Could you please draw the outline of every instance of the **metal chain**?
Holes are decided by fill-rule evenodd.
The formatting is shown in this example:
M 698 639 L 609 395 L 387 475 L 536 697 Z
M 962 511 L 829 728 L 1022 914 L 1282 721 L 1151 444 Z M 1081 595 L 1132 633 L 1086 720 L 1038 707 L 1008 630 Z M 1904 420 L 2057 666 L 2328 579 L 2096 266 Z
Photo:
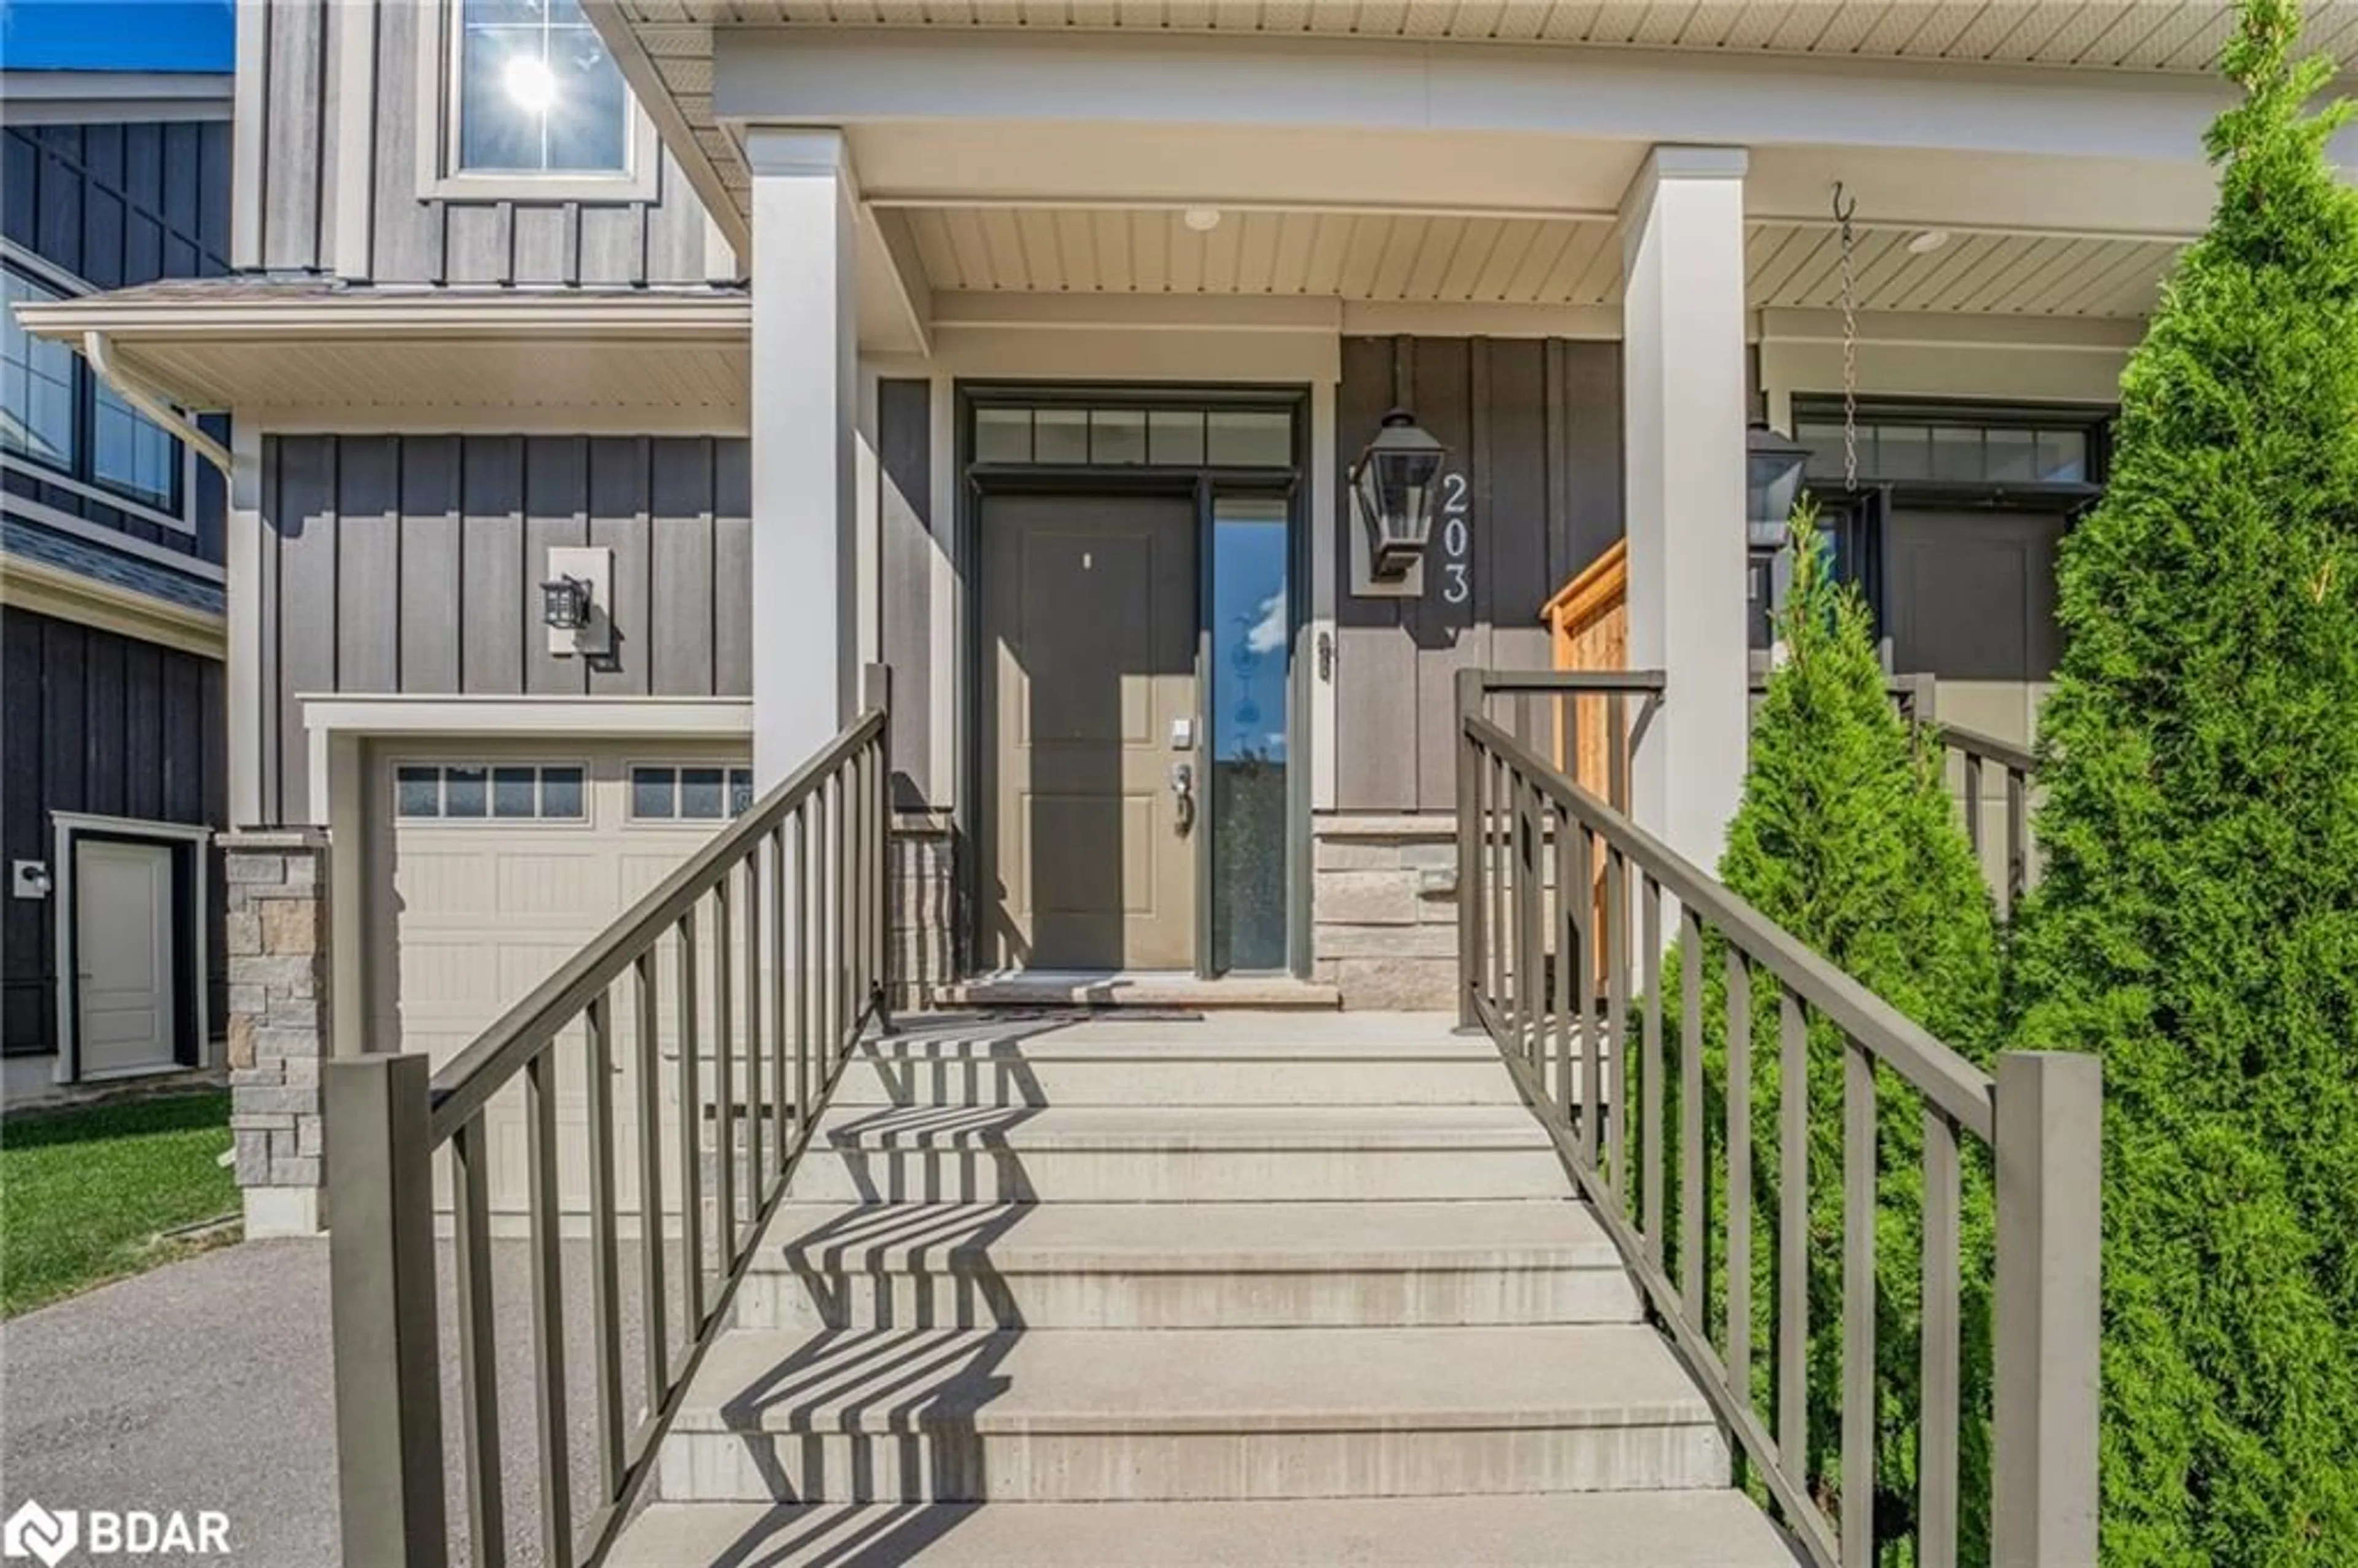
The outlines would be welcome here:
M 1844 438 L 1845 491 L 1855 495 L 1858 487 L 1857 429 L 1857 337 L 1854 217 L 1856 205 L 1855 199 L 1845 200 L 1844 185 L 1837 180 L 1833 192 L 1833 211 L 1839 228 L 1841 299 L 1843 319 Z

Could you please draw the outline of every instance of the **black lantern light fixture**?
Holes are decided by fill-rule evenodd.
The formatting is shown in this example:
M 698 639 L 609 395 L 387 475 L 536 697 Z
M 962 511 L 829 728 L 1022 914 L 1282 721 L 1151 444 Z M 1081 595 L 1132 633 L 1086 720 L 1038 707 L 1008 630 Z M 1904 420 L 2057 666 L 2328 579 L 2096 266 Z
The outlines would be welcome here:
M 1440 470 L 1448 449 L 1421 427 L 1407 410 L 1395 407 L 1384 416 L 1377 436 L 1363 451 L 1351 474 L 1351 488 L 1368 542 L 1368 565 L 1373 578 L 1381 582 L 1400 582 L 1418 564 L 1431 538 L 1438 499 Z
M 1763 416 L 1751 420 L 1747 431 L 1747 543 L 1758 547 L 1775 549 L 1786 542 L 1787 531 L 1811 449 L 1775 430 Z
M 585 579 L 568 575 L 559 575 L 540 583 L 544 625 L 554 632 L 578 632 L 588 626 L 590 611 L 591 584 Z

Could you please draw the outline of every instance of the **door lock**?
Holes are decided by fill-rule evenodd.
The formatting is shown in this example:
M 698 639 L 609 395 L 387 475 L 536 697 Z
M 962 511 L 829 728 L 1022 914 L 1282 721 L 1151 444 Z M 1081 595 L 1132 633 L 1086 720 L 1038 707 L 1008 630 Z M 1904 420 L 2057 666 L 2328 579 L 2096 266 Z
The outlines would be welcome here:
M 1193 769 L 1190 763 L 1183 761 L 1171 764 L 1170 784 L 1174 799 L 1177 830 L 1183 836 L 1191 830 L 1195 814 Z

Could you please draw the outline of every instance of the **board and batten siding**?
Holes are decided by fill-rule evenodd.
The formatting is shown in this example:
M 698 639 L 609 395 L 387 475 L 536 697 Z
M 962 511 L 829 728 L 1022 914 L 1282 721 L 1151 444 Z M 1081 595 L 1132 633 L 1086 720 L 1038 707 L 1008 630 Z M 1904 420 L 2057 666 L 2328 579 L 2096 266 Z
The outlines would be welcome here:
M 229 270 L 231 124 L 227 120 L 12 126 L 0 129 L 0 233 L 52 267 L 100 291 L 163 279 L 217 276 Z M 162 524 L 70 485 L 49 482 L 37 473 L 12 468 L 0 480 L 6 494 L 177 554 L 216 564 L 222 562 L 225 493 L 220 474 L 201 463 L 193 465 L 193 532 Z M 226 438 L 227 422 L 211 416 L 201 422 L 216 438 Z
M 441 26 L 441 0 L 249 0 L 239 7 L 238 59 L 240 264 L 272 269 L 319 270 L 374 283 L 601 287 L 701 282 L 706 278 L 707 216 L 676 159 L 662 151 L 654 200 L 421 200 L 420 118 L 438 112 L 438 98 L 423 92 L 418 65 L 420 28 Z M 344 154 L 342 126 L 365 124 L 371 146 Z M 339 235 L 360 238 L 360 255 L 338 255 Z M 342 114 L 346 103 L 373 104 L 373 114 Z
M 1347 492 L 1348 469 L 1390 407 L 1405 407 L 1451 451 L 1446 466 L 1468 481 L 1470 555 L 1464 602 L 1446 602 L 1438 530 L 1425 567 L 1425 594 L 1415 600 L 1355 597 L 1350 590 L 1351 548 L 1347 532 L 1336 542 L 1337 810 L 1365 813 L 1450 812 L 1455 806 L 1454 677 L 1461 667 L 1546 668 L 1551 654 L 1539 610 L 1558 587 L 1611 546 L 1623 533 L 1620 344 L 1588 341 L 1346 337 L 1336 407 L 1338 497 Z M 1338 531 L 1354 527 L 1347 504 L 1336 506 Z
M 276 436 L 265 440 L 262 459 L 260 595 L 264 625 L 259 770 L 265 821 L 308 820 L 308 746 L 298 697 L 331 693 L 707 697 L 751 694 L 750 477 L 746 442 L 733 438 L 465 436 Z M 550 654 L 538 608 L 548 548 L 587 545 L 612 549 L 614 654 L 595 660 Z
M 944 806 L 948 800 L 947 780 L 936 778 L 931 718 L 936 702 L 950 699 L 936 690 L 933 593 L 937 562 L 948 550 L 936 543 L 933 513 L 932 385 L 923 379 L 883 378 L 878 383 L 876 442 L 879 470 L 879 641 L 882 659 L 892 668 L 892 746 L 896 805 L 906 809 Z
M 172 823 L 217 824 L 225 819 L 226 750 L 222 726 L 223 667 L 218 661 L 38 613 L 12 609 L 0 617 L 0 834 L 6 860 L 45 862 L 62 887 L 70 869 L 54 864 L 53 810 Z M 55 905 L 51 899 L 0 899 L 0 1047 L 10 1054 L 57 1049 Z M 217 1033 L 224 1022 L 221 879 L 213 875 L 207 928 L 209 1026 Z

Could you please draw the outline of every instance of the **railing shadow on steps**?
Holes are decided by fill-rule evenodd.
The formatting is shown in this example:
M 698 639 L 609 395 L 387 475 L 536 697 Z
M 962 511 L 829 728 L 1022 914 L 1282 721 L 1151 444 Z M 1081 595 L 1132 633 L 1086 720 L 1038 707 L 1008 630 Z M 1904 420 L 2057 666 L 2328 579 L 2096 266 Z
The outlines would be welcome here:
M 2093 1056 L 2030 1051 L 2000 1053 L 1994 1077 L 1927 1033 L 1647 833 L 1533 742 L 1488 716 L 1498 676 L 1461 671 L 1456 694 L 1461 1023 L 1488 1033 L 1760 1486 L 1807 1559 L 1825 1568 L 1863 1568 L 1882 1560 L 1876 1508 L 1880 1387 L 1877 1355 L 1878 1078 L 1900 1086 L 1920 1109 L 1921 1227 L 1914 1563 L 1942 1568 L 1960 1561 L 1960 1448 L 1973 1411 L 1964 1403 L 1963 1139 L 1991 1147 L 1996 1213 L 1989 1541 L 1995 1563 L 2079 1566 L 2095 1563 L 2101 1068 Z M 1838 1433 L 1812 1430 L 1811 1301 L 1812 1194 L 1840 1192 Z M 1810 1080 L 1812 1026 L 1840 1041 L 1839 1170 L 1812 1172 Z M 1776 1134 L 1756 1156 L 1751 1056 L 1761 1011 L 1774 1015 L 1776 1084 Z M 1727 1015 L 1719 1063 L 1706 1065 L 1705 954 L 1719 956 Z M 1771 1238 L 1761 1267 L 1769 1334 L 1755 1339 L 1755 1226 Z M 1664 961 L 1676 951 L 1681 1018 L 1664 1031 Z
M 703 1354 L 729 1321 L 732 1298 L 851 1047 L 871 1022 L 887 1032 L 889 675 L 875 665 L 862 671 L 860 713 L 810 760 L 711 839 L 437 1072 L 423 1054 L 360 1054 L 324 1067 L 337 1457 L 345 1564 L 437 1568 L 458 1559 L 495 1568 L 518 1556 L 557 1568 L 602 1561 L 634 1508 Z M 493 1164 L 509 1141 L 486 1113 L 512 1089 L 521 1090 L 531 1343 L 526 1363 L 536 1456 L 537 1539 L 512 1544 L 502 1458 L 500 1335 L 491 1262 Z M 560 1178 L 587 1170 L 589 1323 L 567 1291 Z M 445 1423 L 438 1298 L 447 1291 L 455 1313 L 458 1408 Z M 595 1422 L 576 1419 L 568 1352 L 587 1339 Z M 435 1157 L 448 1150 L 449 1279 L 440 1279 Z M 595 1447 L 590 1507 L 577 1517 L 574 1442 L 585 1433 Z M 581 1138 L 562 1136 L 559 1075 L 579 1086 Z M 639 1291 L 625 1292 L 623 1219 L 636 1221 Z M 636 1376 L 624 1366 L 627 1337 L 642 1346 Z M 620 1169 L 623 1138 L 635 1139 L 635 1168 Z M 621 1183 L 635 1185 L 627 1215 Z

